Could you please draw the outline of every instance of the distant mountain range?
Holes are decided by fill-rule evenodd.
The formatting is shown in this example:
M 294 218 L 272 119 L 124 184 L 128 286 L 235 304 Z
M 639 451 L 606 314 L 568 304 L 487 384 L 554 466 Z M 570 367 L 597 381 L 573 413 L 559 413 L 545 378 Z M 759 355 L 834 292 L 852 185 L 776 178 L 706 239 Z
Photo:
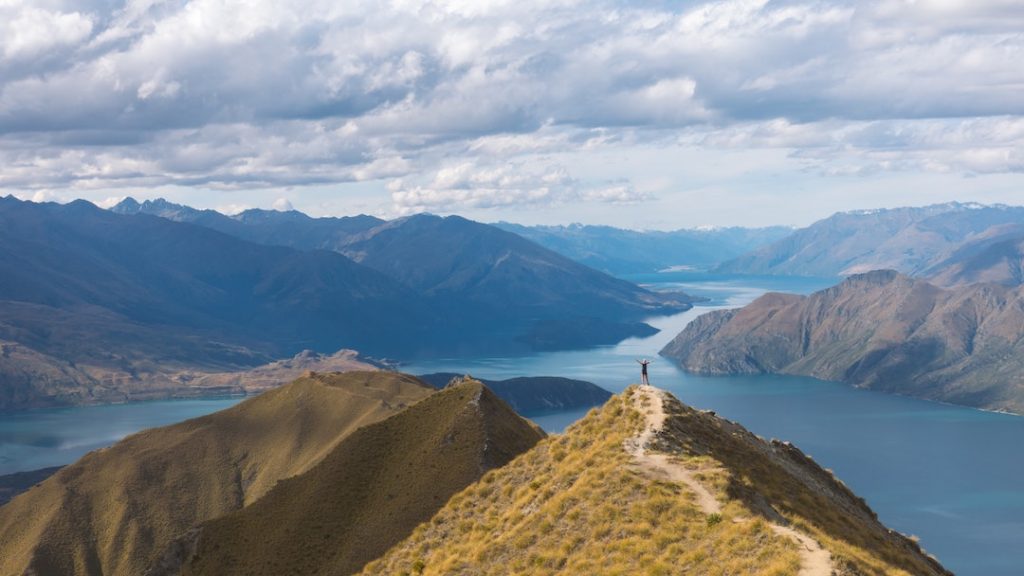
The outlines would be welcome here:
M 147 200 L 141 203 L 129 197 L 111 208 L 112 212 L 124 215 L 148 214 L 174 221 L 195 224 L 255 243 L 282 246 L 304 250 L 320 249 L 338 251 L 349 243 L 354 236 L 385 223 L 384 220 L 365 215 L 335 218 L 330 217 L 314 218 L 297 211 L 283 211 L 252 209 L 230 216 L 211 210 L 200 210 L 161 199 Z
M 305 249 L 334 250 L 365 266 L 378 271 L 422 295 L 430 296 L 432 305 L 445 307 L 444 314 L 451 322 L 461 316 L 502 314 L 506 323 L 514 319 L 543 320 L 572 317 L 580 321 L 597 318 L 639 318 L 663 308 L 688 303 L 689 299 L 679 294 L 671 298 L 645 291 L 630 283 L 610 277 L 514 233 L 456 216 L 442 217 L 422 214 L 390 221 L 364 216 L 337 218 L 312 218 L 298 212 L 251 210 L 230 217 L 211 210 L 201 211 L 160 200 L 139 203 L 129 197 L 110 210 L 120 214 L 149 214 L 176 221 L 197 224 L 258 243 Z
M 834 287 L 806 296 L 768 294 L 741 309 L 714 311 L 696 318 L 661 352 L 690 371 L 707 374 L 781 373 L 807 375 L 868 388 L 976 407 L 1024 413 L 1024 286 L 976 284 L 947 289 L 892 271 L 875 271 L 853 276 Z
M 30 406 L 134 399 L 174 393 L 183 372 L 220 373 L 247 369 L 309 349 L 325 353 L 349 347 L 369 355 L 405 358 L 435 354 L 501 353 L 606 343 L 653 331 L 642 318 L 689 309 L 691 299 L 684 294 L 658 294 L 586 267 L 508 232 L 456 217 L 417 216 L 387 223 L 366 216 L 352 219 L 314 219 L 293 213 L 247 212 L 241 220 L 163 203 L 149 203 L 149 209 L 189 223 L 143 213 L 145 206 L 124 202 L 110 212 L 80 200 L 66 205 L 26 203 L 9 197 L 0 200 L 0 355 L 0 411 Z
M 675 266 L 708 268 L 784 237 L 793 231 L 791 227 L 777 226 L 759 228 L 715 227 L 661 231 L 638 231 L 611 227 L 573 224 L 566 226 L 527 226 L 499 221 L 492 227 L 514 233 L 552 251 L 597 270 L 616 275 L 657 271 Z M 360 249 L 351 245 L 360 243 L 366 233 L 388 222 L 371 216 L 312 218 L 300 212 L 252 209 L 230 216 L 211 210 L 200 210 L 159 199 L 141 202 L 127 198 L 110 210 L 122 214 L 149 214 L 180 222 L 197 224 L 254 242 L 303 249 L 327 249 L 358 256 Z
M 515 233 L 588 266 L 613 274 L 627 274 L 653 272 L 674 267 L 687 267 L 706 269 L 780 239 L 791 233 L 793 228 L 779 226 L 756 228 L 735 227 L 683 229 L 672 231 L 637 231 L 611 227 L 574 224 L 567 226 L 527 226 L 499 221 L 495 226 Z
M 930 576 L 950 574 L 910 539 L 884 527 L 863 500 L 791 444 L 761 439 L 734 423 L 687 407 L 662 391 L 633 387 L 596 409 L 562 435 L 549 437 L 519 416 L 482 383 L 468 378 L 436 391 L 413 377 L 389 372 L 355 372 L 339 375 L 311 375 L 215 414 L 130 436 L 109 449 L 93 452 L 0 507 L 0 574 L 158 576 L 325 574 L 647 573 L 681 565 L 700 574 L 728 566 L 738 574 L 831 574 L 837 567 L 850 574 L 909 573 Z
M 795 275 L 824 277 L 849 275 L 877 269 L 893 269 L 909 275 L 932 276 L 946 282 L 941 270 L 953 263 L 982 252 L 990 245 L 1015 238 L 1024 240 L 1024 207 L 962 203 L 949 203 L 923 207 L 860 211 L 839 213 L 797 231 L 768 245 L 719 265 L 715 270 L 729 273 Z M 979 279 L 990 276 L 976 269 L 960 280 L 967 280 L 972 274 Z M 1004 280 L 1010 276 L 996 275 Z

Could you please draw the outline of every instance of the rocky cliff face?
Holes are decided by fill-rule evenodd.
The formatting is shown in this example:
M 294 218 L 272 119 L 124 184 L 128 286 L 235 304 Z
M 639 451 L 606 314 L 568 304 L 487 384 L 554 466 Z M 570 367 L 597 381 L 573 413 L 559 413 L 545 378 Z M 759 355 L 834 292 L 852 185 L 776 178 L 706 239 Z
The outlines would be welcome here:
M 896 393 L 990 409 L 1024 412 L 1024 288 L 985 284 L 946 289 L 890 271 L 877 271 L 851 277 L 835 287 L 806 296 L 769 294 L 739 310 L 715 311 L 697 319 L 660 352 L 677 361 L 687 370 L 707 374 L 784 373 L 806 375 Z

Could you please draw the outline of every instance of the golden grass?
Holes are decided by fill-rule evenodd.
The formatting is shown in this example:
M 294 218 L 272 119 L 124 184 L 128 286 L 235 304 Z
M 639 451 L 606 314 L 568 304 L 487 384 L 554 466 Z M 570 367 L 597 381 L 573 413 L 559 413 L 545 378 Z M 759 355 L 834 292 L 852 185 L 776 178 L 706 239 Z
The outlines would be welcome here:
M 440 512 L 382 558 L 368 565 L 363 574 L 631 574 L 784 575 L 797 572 L 799 559 L 792 542 L 774 535 L 763 521 L 710 523 L 681 485 L 649 479 L 634 469 L 622 443 L 638 432 L 642 419 L 627 396 L 617 396 L 557 437 L 549 438 L 505 467 L 488 473 L 477 483 L 453 497 Z
M 454 494 L 481 478 L 485 470 L 501 465 L 531 448 L 545 435 L 531 423 L 521 418 L 479 382 L 469 381 L 438 392 L 394 416 L 362 428 L 338 444 L 319 464 L 300 476 L 284 480 L 259 501 L 243 509 L 204 524 L 195 551 L 181 569 L 166 572 L 186 576 L 239 574 L 270 576 L 320 574 L 351 574 L 404 538 L 419 524 L 426 521 Z M 479 489 L 484 492 L 495 488 L 484 482 Z
M 677 455 L 677 461 L 695 471 L 698 478 L 724 505 L 723 514 L 728 517 L 762 517 L 790 525 L 815 539 L 832 554 L 833 562 L 840 574 L 882 576 L 945 574 L 944 569 L 921 551 L 915 542 L 886 528 L 865 503 L 829 472 L 823 469 L 793 446 L 778 442 L 768 443 L 735 424 L 705 413 L 691 409 L 673 399 L 666 403 L 666 433 L 662 448 Z

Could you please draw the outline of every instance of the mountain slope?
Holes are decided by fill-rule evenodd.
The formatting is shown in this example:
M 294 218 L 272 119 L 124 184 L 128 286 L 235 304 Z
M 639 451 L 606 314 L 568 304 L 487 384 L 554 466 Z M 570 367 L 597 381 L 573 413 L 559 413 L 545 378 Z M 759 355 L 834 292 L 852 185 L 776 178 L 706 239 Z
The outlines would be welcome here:
M 546 318 L 572 316 L 604 316 L 614 320 L 636 320 L 648 315 L 688 309 L 690 299 L 682 294 L 658 294 L 584 266 L 512 233 L 455 216 L 418 215 L 384 224 L 368 232 L 366 237 L 347 246 L 344 252 L 358 262 L 398 280 L 407 286 L 451 303 L 454 308 L 478 309 L 508 317 Z
M 1024 226 L 1019 227 L 1013 226 L 1009 233 L 1002 233 L 986 238 L 966 243 L 953 254 L 924 273 L 930 281 L 942 286 L 961 286 L 972 283 L 987 282 L 1012 286 L 1024 284 Z
M 200 211 L 159 200 L 140 204 L 129 198 L 113 209 L 126 214 L 146 213 L 207 226 L 243 238 L 267 244 L 335 250 L 391 279 L 425 299 L 442 320 L 444 329 L 420 340 L 424 348 L 415 351 L 415 355 L 511 353 L 537 349 L 559 349 L 617 342 L 627 337 L 653 334 L 653 328 L 641 322 L 647 316 L 687 310 L 692 299 L 684 294 L 657 294 L 580 264 L 510 232 L 461 218 L 418 215 L 387 222 L 364 216 L 349 218 L 311 218 L 298 212 L 248 211 L 231 218 L 212 211 Z M 478 328 L 483 324 L 491 327 L 484 332 Z
M 746 373 L 782 373 L 807 375 L 879 390 L 972 406 L 1024 413 L 1024 288 L 979 284 L 948 290 L 890 271 L 879 271 L 853 276 L 835 287 L 806 296 L 767 294 L 742 309 L 715 311 L 696 318 L 660 353 L 676 360 L 687 370 L 707 374 Z
M 150 574 L 214 575 L 231 574 L 348 574 L 359 570 L 426 520 L 454 494 L 492 468 L 500 467 L 538 442 L 544 433 L 517 415 L 478 381 L 467 381 L 445 389 L 387 419 L 362 428 L 337 445 L 318 465 L 301 475 L 283 481 L 252 506 L 202 525 Z
M 76 312 L 96 306 L 138 324 L 206 329 L 241 337 L 264 329 L 284 351 L 296 353 L 304 341 L 336 351 L 344 341 L 367 348 L 381 316 L 413 313 L 405 302 L 416 303 L 416 296 L 387 278 L 340 255 L 326 251 L 299 251 L 250 243 L 197 226 L 176 223 L 152 216 L 117 216 L 80 200 L 67 205 L 27 203 L 8 198 L 0 201 L 0 263 L 6 272 L 0 286 L 0 300 L 23 302 Z
M 885 528 L 866 505 L 833 476 L 789 444 L 762 440 L 733 423 L 686 407 L 666 393 L 650 387 L 632 387 L 569 428 L 565 434 L 551 438 L 452 497 L 433 518 L 364 569 L 363 574 L 672 574 L 681 572 L 699 574 L 827 575 L 942 575 L 949 574 L 912 541 Z
M 526 226 L 499 221 L 495 226 L 522 236 L 556 252 L 588 266 L 612 274 L 627 274 L 653 272 L 676 266 L 707 268 L 736 257 L 782 238 L 793 231 L 787 227 L 746 228 L 682 229 L 668 232 L 627 230 L 606 226 L 595 226 L 575 224 L 567 226 Z
M 457 217 L 418 215 L 389 222 L 366 216 L 339 218 L 312 218 L 296 211 L 285 212 L 250 210 L 235 216 L 227 216 L 211 210 L 199 210 L 161 200 L 139 203 L 129 197 L 111 210 L 121 214 L 149 214 L 177 221 L 194 223 L 259 243 L 308 249 L 320 248 L 338 251 L 415 289 L 432 296 L 459 297 L 467 306 L 484 305 L 494 309 L 511 305 L 521 310 L 570 305 L 573 313 L 593 308 L 636 317 L 687 302 L 684 297 L 664 298 L 577 263 L 521 237 L 492 226 Z
M 920 274 L 949 257 L 964 243 L 996 234 L 1008 227 L 1024 227 L 1024 208 L 999 205 L 987 206 L 972 204 L 949 203 L 923 207 L 860 211 L 839 213 L 813 224 L 769 245 L 717 266 L 717 271 L 733 273 L 794 275 L 827 277 L 854 274 L 877 269 L 893 269 L 911 275 Z
M 339 375 L 306 377 L 215 414 L 132 435 L 109 448 L 93 452 L 0 508 L 0 574 L 79 575 L 139 575 L 152 564 L 173 540 L 194 525 L 251 504 L 269 491 L 278 481 L 312 469 L 360 427 L 381 420 L 432 394 L 432 389 L 412 377 L 386 372 L 358 372 Z
M 251 243 L 205 228 L 144 215 L 122 217 L 81 201 L 66 205 L 25 203 L 10 197 L 0 199 L 0 338 L 7 350 L 0 357 L 0 410 L 38 406 L 164 396 L 182 384 L 175 379 L 181 372 L 229 372 L 254 366 L 310 348 L 328 352 L 354 346 L 369 354 L 400 353 L 413 347 L 440 320 L 423 299 L 400 284 L 335 252 L 300 251 Z

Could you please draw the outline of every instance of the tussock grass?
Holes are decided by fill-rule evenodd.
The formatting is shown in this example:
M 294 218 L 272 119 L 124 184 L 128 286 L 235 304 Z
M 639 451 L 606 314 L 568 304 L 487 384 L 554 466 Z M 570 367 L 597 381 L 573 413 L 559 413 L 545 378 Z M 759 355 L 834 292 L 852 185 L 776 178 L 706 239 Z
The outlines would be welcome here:
M 635 389 L 631 387 L 569 428 L 563 435 L 548 438 L 506 466 L 488 473 L 478 482 L 452 497 L 441 511 L 378 560 L 367 565 L 362 574 L 484 575 L 501 574 L 744 575 L 795 576 L 801 568 L 796 542 L 773 531 L 771 523 L 788 524 L 818 539 L 833 555 L 833 562 L 839 576 L 869 575 L 880 576 L 948 574 L 910 541 L 882 526 L 867 506 L 833 477 L 791 446 L 762 440 L 731 422 L 691 409 L 671 398 L 666 400 L 666 425 L 654 448 L 672 455 L 676 463 L 688 467 L 722 504 L 722 513 L 704 515 L 684 485 L 652 478 L 636 469 L 622 444 L 639 433 L 649 404 L 636 407 Z
M 811 536 L 831 552 L 834 564 L 841 575 L 902 576 L 948 573 L 922 551 L 916 542 L 890 530 L 880 523 L 872 510 L 829 471 L 822 468 L 791 444 L 774 441 L 767 442 L 732 422 L 690 408 L 671 398 L 664 407 L 668 415 L 660 449 L 677 455 L 677 461 L 695 471 L 698 478 L 724 504 L 723 517 L 756 517 L 791 526 Z
M 638 432 L 644 417 L 634 409 L 628 395 L 616 397 L 568 429 L 565 434 L 547 439 L 503 468 L 489 472 L 481 481 L 454 496 L 433 519 L 417 528 L 410 537 L 364 569 L 364 574 L 625 574 L 763 574 L 780 576 L 797 573 L 799 558 L 792 543 L 771 533 L 763 521 L 709 523 L 685 489 L 675 483 L 653 480 L 634 469 L 622 443 Z
M 280 482 L 266 496 L 246 508 L 203 524 L 192 553 L 178 570 L 172 561 L 165 563 L 172 568 L 159 573 L 186 576 L 242 574 L 253 576 L 268 576 L 354 573 L 410 533 L 418 525 L 427 521 L 453 495 L 479 480 L 487 470 L 505 463 L 534 446 L 545 434 L 518 415 L 479 382 L 468 381 L 449 387 L 384 420 L 363 427 L 338 444 L 322 461 L 304 474 Z M 482 498 L 494 498 L 499 487 L 491 481 L 476 482 L 474 491 Z M 461 519 L 454 519 L 448 529 L 460 534 L 470 530 Z M 417 571 L 415 559 L 406 570 Z

